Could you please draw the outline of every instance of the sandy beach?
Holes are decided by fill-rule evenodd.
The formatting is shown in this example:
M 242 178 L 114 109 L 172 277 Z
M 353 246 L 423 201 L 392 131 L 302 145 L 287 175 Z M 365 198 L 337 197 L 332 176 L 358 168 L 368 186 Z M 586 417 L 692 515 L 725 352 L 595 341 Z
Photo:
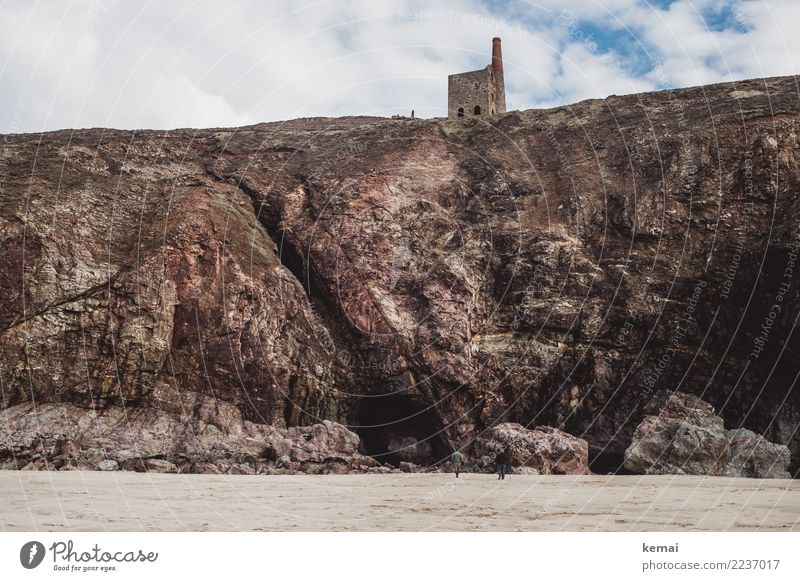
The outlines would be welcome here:
M 2 471 L 0 477 L 3 502 L 0 511 L 0 531 L 538 531 L 800 531 L 800 480 L 766 480 L 689 476 L 512 476 L 500 482 L 492 475 L 467 474 L 456 480 L 452 474 L 408 474 L 325 476 L 219 476 L 134 473 Z

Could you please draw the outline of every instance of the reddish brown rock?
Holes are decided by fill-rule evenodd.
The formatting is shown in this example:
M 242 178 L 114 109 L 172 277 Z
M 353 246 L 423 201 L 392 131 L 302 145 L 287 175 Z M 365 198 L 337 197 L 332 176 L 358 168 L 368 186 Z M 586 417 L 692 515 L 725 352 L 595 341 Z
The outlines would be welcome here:
M 222 473 L 216 465 L 212 463 L 206 463 L 202 462 L 200 463 L 192 464 L 190 469 L 190 473 L 195 474 L 220 474 Z
M 789 450 L 785 445 L 781 445 L 770 442 L 764 437 L 749 430 L 741 428 L 728 431 L 730 459 L 725 469 L 725 476 L 764 478 L 789 478 L 790 455 Z
M 307 463 L 310 471 L 341 471 L 333 464 L 340 464 L 346 468 L 365 468 L 378 462 L 360 453 L 360 438 L 345 427 L 330 421 L 303 427 L 281 428 L 250 422 L 234 412 L 222 415 L 226 423 L 220 427 L 220 417 L 192 418 L 177 418 L 166 412 L 142 413 L 115 408 L 93 411 L 70 405 L 44 404 L 40 406 L 22 404 L 0 411 L 0 418 L 10 430 L 0 433 L 0 460 L 7 462 L 5 468 L 58 469 L 65 467 L 110 470 L 112 465 L 125 470 L 168 473 L 176 472 L 254 474 L 253 463 L 275 463 L 278 450 L 290 465 L 302 471 Z M 80 450 L 78 460 L 59 452 Z M 323 466 L 320 470 L 311 464 Z
M 725 430 L 723 419 L 715 414 L 711 405 L 695 396 L 678 392 L 661 391 L 644 408 L 647 415 L 635 431 L 633 441 L 625 454 L 625 468 L 633 473 L 644 474 L 698 474 L 703 475 L 768 478 L 789 478 L 789 451 L 787 447 L 769 442 L 764 437 L 745 429 Z
M 504 451 L 511 458 L 511 467 L 523 467 L 536 470 L 538 474 L 591 474 L 588 465 L 588 443 L 584 440 L 552 427 L 540 425 L 529 430 L 517 423 L 503 423 L 489 429 L 476 444 L 475 451 L 479 464 L 485 469 L 493 469 L 495 457 Z
M 144 461 L 144 467 L 147 472 L 165 473 L 169 473 L 173 474 L 178 472 L 178 467 L 173 463 L 163 459 L 148 459 Z
M 352 428 L 377 460 L 435 465 L 457 448 L 469 450 L 483 428 L 502 421 L 559 426 L 588 440 L 593 467 L 617 469 L 643 415 L 639 407 L 659 385 L 693 385 L 729 422 L 788 445 L 797 469 L 800 445 L 800 391 L 791 388 L 800 367 L 800 334 L 792 332 L 800 307 L 796 292 L 800 268 L 788 271 L 800 223 L 800 103 L 794 76 L 593 100 L 555 109 L 512 112 L 481 120 L 306 119 L 229 129 L 127 132 L 103 129 L 5 136 L 0 154 L 0 367 L 3 409 L 31 402 L 95 410 L 148 429 L 142 435 L 147 454 L 179 453 L 200 441 L 245 447 L 243 463 L 260 455 L 254 442 L 275 430 L 333 421 Z M 105 448 L 112 460 L 118 440 L 111 434 Z M 82 416 L 80 435 L 91 431 L 92 417 Z M 229 456 L 238 451 L 225 448 L 207 454 Z

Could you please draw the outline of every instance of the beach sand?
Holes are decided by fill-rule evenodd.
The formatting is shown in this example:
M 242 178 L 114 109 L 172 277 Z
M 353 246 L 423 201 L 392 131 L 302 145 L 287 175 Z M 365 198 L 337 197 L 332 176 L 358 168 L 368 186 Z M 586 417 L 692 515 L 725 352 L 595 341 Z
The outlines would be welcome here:
M 512 475 L 502 482 L 492 475 L 464 474 L 458 480 L 451 474 L 430 474 L 254 476 L 176 475 L 137 473 L 0 471 L 0 531 L 521 531 L 750 531 L 757 530 L 800 531 L 800 480 L 766 480 L 689 476 L 536 476 Z

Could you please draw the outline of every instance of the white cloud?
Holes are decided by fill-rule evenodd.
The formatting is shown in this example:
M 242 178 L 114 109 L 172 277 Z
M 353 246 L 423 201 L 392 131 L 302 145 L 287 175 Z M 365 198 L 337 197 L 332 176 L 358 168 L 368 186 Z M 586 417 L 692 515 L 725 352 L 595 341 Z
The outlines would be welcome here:
M 678 0 L 666 6 L 641 0 L 486 0 L 359 0 L 355 1 L 307 0 L 302 4 L 292 0 L 215 2 L 199 1 L 132 3 L 115 0 L 79 0 L 73 3 L 36 4 L 25 0 L 5 2 L 0 27 L 0 132 L 96 126 L 158 128 L 238 125 L 300 116 L 407 113 L 413 108 L 421 117 L 445 114 L 447 75 L 489 64 L 491 36 L 502 36 L 510 105 L 520 108 L 556 105 L 585 98 L 655 89 L 664 81 L 674 86 L 795 73 L 800 40 L 792 29 L 800 14 L 797 0 Z M 724 8 L 733 18 L 729 25 L 709 30 L 703 18 Z

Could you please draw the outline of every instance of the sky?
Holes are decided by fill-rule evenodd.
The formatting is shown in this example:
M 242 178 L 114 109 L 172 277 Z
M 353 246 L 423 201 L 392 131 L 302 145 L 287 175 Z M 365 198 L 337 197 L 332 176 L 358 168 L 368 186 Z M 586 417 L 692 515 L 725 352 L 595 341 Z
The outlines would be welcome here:
M 34 132 L 68 128 L 111 127 L 125 129 L 240 126 L 267 121 L 319 116 L 410 114 L 412 108 L 419 117 L 446 116 L 447 75 L 482 68 L 490 62 L 492 36 L 502 37 L 508 110 L 551 107 L 593 98 L 742 79 L 795 74 L 800 66 L 800 0 L 267 0 L 141 0 L 66 0 L 60 1 L 0 0 L 0 133 Z

